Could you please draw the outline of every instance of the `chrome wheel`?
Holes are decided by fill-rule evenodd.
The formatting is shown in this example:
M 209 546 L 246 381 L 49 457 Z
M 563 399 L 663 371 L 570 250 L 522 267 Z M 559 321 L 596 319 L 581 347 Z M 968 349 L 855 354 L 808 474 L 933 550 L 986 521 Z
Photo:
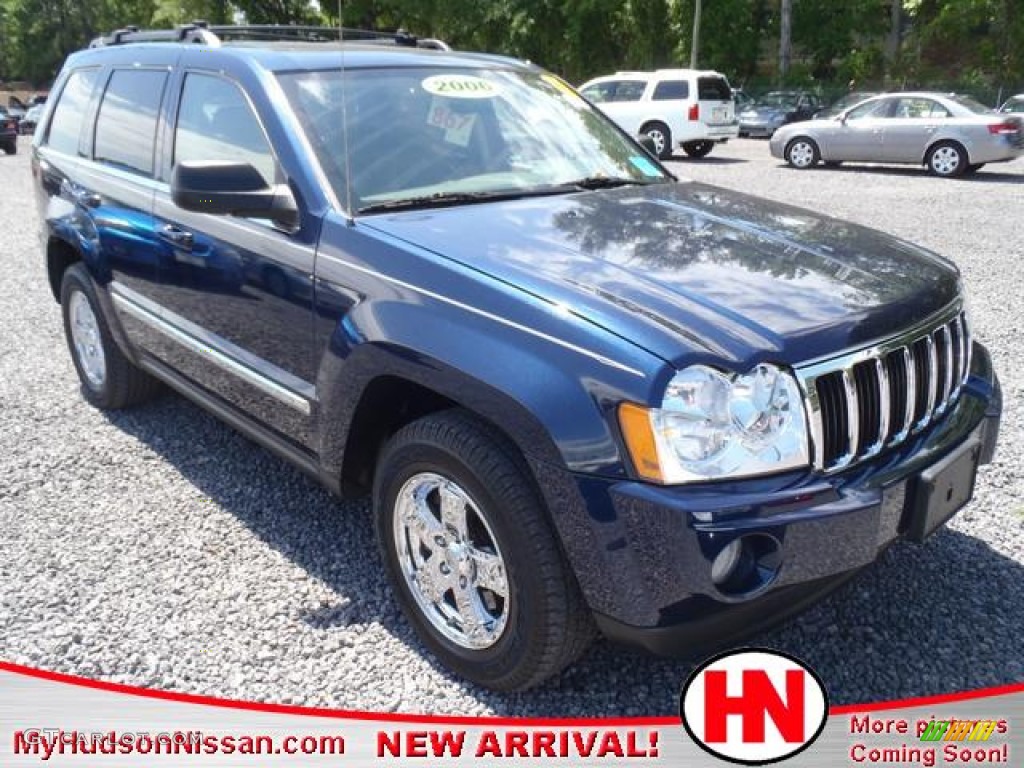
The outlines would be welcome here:
M 788 152 L 788 160 L 794 167 L 802 169 L 810 167 L 817 162 L 817 149 L 813 144 L 806 140 L 797 140 L 790 145 Z
M 393 507 L 393 527 L 396 551 L 402 576 L 423 615 L 440 634 L 463 649 L 480 650 L 493 646 L 502 637 L 510 612 L 510 594 L 504 561 L 491 527 L 474 500 L 455 482 L 435 473 L 419 473 L 408 479 L 400 489 Z
M 668 159 L 671 155 L 671 135 L 667 127 L 659 123 L 653 123 L 643 127 L 642 133 L 651 139 L 654 146 L 655 153 L 659 159 Z
M 71 336 L 79 365 L 88 383 L 93 389 L 100 390 L 104 385 L 106 378 L 106 360 L 97 319 L 87 297 L 80 291 L 75 290 L 71 295 L 69 308 Z
M 657 154 L 660 156 L 664 153 L 666 141 L 663 133 L 657 129 L 652 129 L 647 132 L 647 134 L 652 140 Z
M 954 146 L 947 144 L 936 148 L 931 155 L 930 162 L 931 168 L 937 175 L 944 176 L 950 176 L 955 175 L 962 169 L 963 163 L 963 159 L 959 150 Z

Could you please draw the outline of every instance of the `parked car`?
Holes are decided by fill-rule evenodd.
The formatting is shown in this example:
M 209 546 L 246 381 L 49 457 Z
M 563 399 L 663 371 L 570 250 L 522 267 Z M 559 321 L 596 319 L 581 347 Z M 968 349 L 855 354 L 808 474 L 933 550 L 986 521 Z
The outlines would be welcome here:
M 12 95 L 8 97 L 8 103 L 5 109 L 9 115 L 20 121 L 26 113 L 27 109 L 23 102 L 15 96 Z
M 779 131 L 770 142 L 771 155 L 785 160 L 793 167 L 803 169 L 815 166 L 820 160 L 832 165 L 848 161 L 924 165 L 935 175 L 949 177 L 975 172 L 987 163 L 1011 161 L 1024 153 L 1024 135 L 1020 118 L 1001 114 L 965 96 L 924 92 L 908 92 L 878 96 L 849 109 L 835 118 L 793 125 Z
M 770 137 L 782 126 L 792 122 L 809 120 L 821 105 L 817 96 L 811 92 L 793 91 L 777 91 L 768 93 L 746 106 L 739 114 L 739 135 L 753 137 Z
M 41 104 L 30 107 L 22 119 L 19 124 L 19 129 L 20 133 L 27 135 L 33 134 L 40 119 L 45 105 Z
M 1011 97 L 1005 101 L 998 111 L 1002 113 L 1016 114 L 1024 116 L 1024 94 L 1020 94 Z
M 671 158 L 675 147 L 681 147 L 689 157 L 702 157 L 710 153 L 716 143 L 723 143 L 738 135 L 732 91 L 725 76 L 717 72 L 682 69 L 667 69 L 653 72 L 621 72 L 589 81 L 580 87 L 580 93 L 604 112 L 629 134 L 649 136 L 659 157 L 663 159 Z
M 731 88 L 737 114 L 749 105 L 753 103 L 754 99 L 741 88 Z
M 863 91 L 852 91 L 839 98 L 827 107 L 821 109 L 814 113 L 813 119 L 828 119 L 834 117 L 859 103 L 875 96 L 879 95 L 879 92 Z
M 8 156 L 17 153 L 18 121 L 7 112 L 6 108 L 0 106 L 0 147 Z
M 986 348 L 972 340 L 958 269 L 938 256 L 878 232 L 725 189 L 680 181 L 561 80 L 530 64 L 500 57 L 377 44 L 296 45 L 267 42 L 234 46 L 223 29 L 188 26 L 165 32 L 122 31 L 67 59 L 54 87 L 52 113 L 32 140 L 32 167 L 48 275 L 85 400 L 104 410 L 137 404 L 168 385 L 339 493 L 369 495 L 382 562 L 405 616 L 435 657 L 475 683 L 509 691 L 535 685 L 579 657 L 598 629 L 609 637 L 660 652 L 693 656 L 779 622 L 839 586 L 900 539 L 924 540 L 970 500 L 977 467 L 993 457 L 1001 410 L 1000 388 Z

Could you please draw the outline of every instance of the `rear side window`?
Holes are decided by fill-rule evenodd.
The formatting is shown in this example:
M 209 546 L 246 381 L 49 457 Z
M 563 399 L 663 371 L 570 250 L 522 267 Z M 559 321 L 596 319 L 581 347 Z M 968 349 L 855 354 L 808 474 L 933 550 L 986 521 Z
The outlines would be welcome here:
M 646 88 L 646 82 L 641 80 L 623 80 L 621 81 L 607 81 L 593 85 L 585 89 L 582 93 L 585 97 L 596 103 L 640 101 Z
M 79 70 L 71 74 L 59 98 L 50 127 L 46 144 L 53 149 L 71 154 L 78 154 L 80 134 L 85 115 L 97 78 L 97 70 Z
M 186 78 L 179 109 L 175 138 L 174 163 L 221 160 L 249 163 L 259 171 L 268 185 L 275 181 L 275 163 L 273 154 L 257 117 L 247 99 L 236 85 L 219 77 L 190 73 Z
M 689 98 L 689 83 L 686 81 L 661 81 L 656 86 L 652 98 L 654 101 L 675 100 L 685 100 Z
M 698 78 L 699 100 L 729 101 L 733 98 L 731 89 L 727 80 L 723 77 L 706 76 Z
M 118 70 L 112 74 L 103 98 L 97 120 L 94 145 L 94 159 L 143 175 L 152 175 L 154 158 L 154 146 L 158 113 L 168 73 L 155 70 Z

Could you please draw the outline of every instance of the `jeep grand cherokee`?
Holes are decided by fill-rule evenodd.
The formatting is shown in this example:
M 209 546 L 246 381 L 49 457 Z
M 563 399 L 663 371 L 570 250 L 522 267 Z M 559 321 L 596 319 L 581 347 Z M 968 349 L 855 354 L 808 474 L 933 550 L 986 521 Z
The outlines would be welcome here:
M 166 33 L 123 31 L 67 59 L 32 147 L 47 270 L 85 399 L 101 408 L 129 407 L 167 384 L 339 493 L 369 493 L 385 570 L 406 615 L 432 653 L 469 680 L 499 689 L 524 689 L 561 670 L 584 650 L 596 631 L 655 651 L 693 655 L 783 620 L 869 564 L 896 539 L 923 540 L 970 499 L 978 466 L 992 457 L 1001 409 L 999 385 L 985 348 L 973 340 L 958 271 L 949 261 L 878 232 L 716 187 L 680 181 L 558 78 L 532 65 L 501 57 L 413 47 L 407 36 L 374 43 L 230 42 L 230 31 L 197 26 Z

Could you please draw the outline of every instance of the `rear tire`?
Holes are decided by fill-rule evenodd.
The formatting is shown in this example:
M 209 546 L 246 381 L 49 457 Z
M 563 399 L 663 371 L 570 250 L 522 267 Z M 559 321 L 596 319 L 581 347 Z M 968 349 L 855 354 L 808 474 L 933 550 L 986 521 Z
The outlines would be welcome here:
M 119 409 L 147 401 L 160 392 L 161 384 L 134 365 L 124 354 L 113 339 L 97 298 L 91 277 L 83 263 L 72 264 L 64 273 L 61 288 L 61 304 L 65 334 L 73 362 L 80 381 L 83 395 L 88 402 L 101 409 Z
M 714 142 L 705 140 L 689 142 L 683 144 L 682 148 L 689 157 L 698 158 L 702 158 L 708 155 L 714 147 Z
M 945 178 L 951 178 L 963 175 L 968 171 L 969 163 L 967 152 L 959 143 L 949 141 L 945 141 L 937 144 L 928 150 L 926 162 L 929 171 L 934 175 Z
M 673 149 L 671 132 L 666 124 L 659 122 L 652 122 L 644 125 L 641 129 L 640 133 L 646 135 L 651 138 L 655 146 L 656 153 L 659 159 L 667 160 L 672 157 Z
M 17 145 L 16 141 L 12 141 L 3 145 L 4 152 L 8 155 L 15 155 L 17 152 Z
M 820 161 L 820 152 L 816 143 L 808 137 L 800 136 L 791 140 L 785 149 L 785 159 L 790 166 L 803 170 L 814 166 Z
M 386 444 L 378 461 L 373 497 L 378 542 L 389 578 L 402 610 L 425 645 L 451 670 L 479 685 L 502 691 L 522 690 L 537 685 L 579 657 L 595 636 L 592 621 L 538 493 L 505 438 L 467 413 L 455 410 L 429 415 L 400 429 Z

